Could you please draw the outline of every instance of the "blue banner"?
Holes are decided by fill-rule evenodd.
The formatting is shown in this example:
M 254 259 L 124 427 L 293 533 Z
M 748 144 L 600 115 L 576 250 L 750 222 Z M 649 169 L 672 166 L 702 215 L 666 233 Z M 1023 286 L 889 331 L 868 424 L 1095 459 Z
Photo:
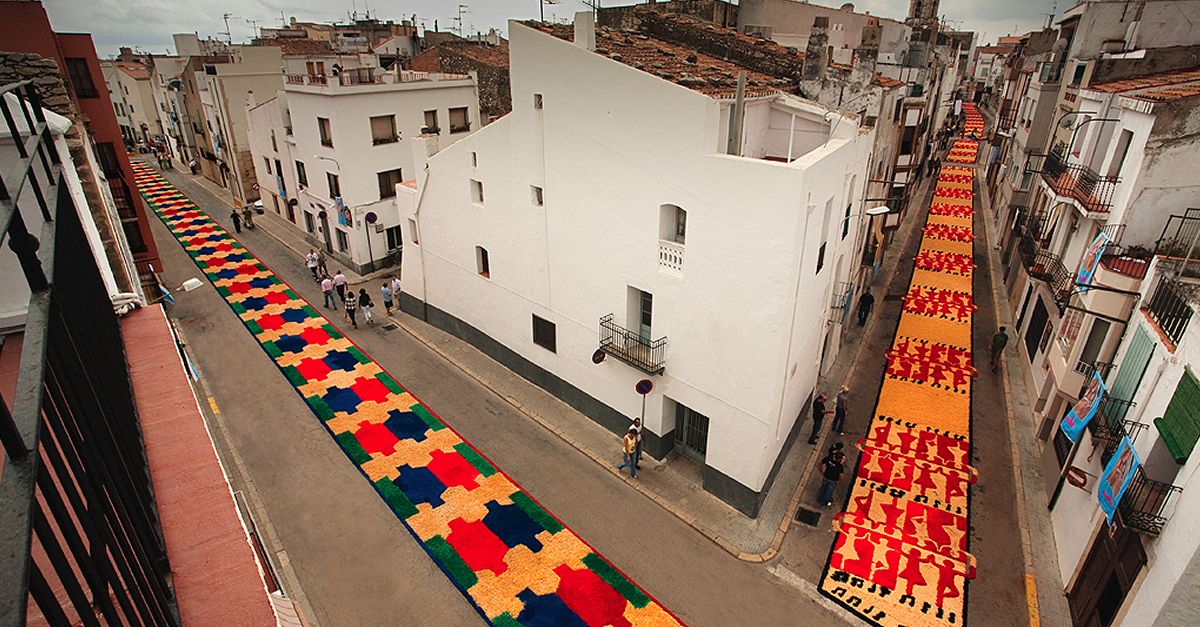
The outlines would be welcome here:
M 1104 232 L 1100 232 L 1089 246 L 1080 264 L 1075 283 L 1080 284 L 1079 289 L 1081 293 L 1088 291 L 1086 285 L 1090 284 L 1101 259 L 1104 251 L 1110 240 L 1109 236 Z
M 1122 497 L 1132 480 L 1141 462 L 1133 448 L 1128 436 L 1124 436 L 1118 446 L 1116 451 L 1106 467 L 1101 477 L 1097 492 L 1097 498 L 1101 508 L 1105 513 L 1109 526 L 1113 523 L 1114 515 Z
M 340 226 L 352 226 L 352 216 L 350 211 L 343 201 L 342 197 L 338 196 L 335 200 L 337 207 L 337 221 Z
M 1082 396 L 1063 419 L 1060 427 L 1064 434 L 1073 442 L 1077 441 L 1087 425 L 1097 413 L 1106 389 L 1103 380 L 1097 372 L 1093 372 L 1093 376 Z

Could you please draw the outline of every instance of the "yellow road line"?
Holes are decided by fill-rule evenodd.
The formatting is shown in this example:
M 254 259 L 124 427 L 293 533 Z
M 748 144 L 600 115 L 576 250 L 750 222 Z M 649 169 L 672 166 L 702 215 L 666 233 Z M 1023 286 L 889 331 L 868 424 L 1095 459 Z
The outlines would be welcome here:
M 1033 574 L 1027 572 L 1025 576 L 1025 585 L 1030 627 L 1040 627 L 1040 622 L 1035 578 Z
M 211 410 L 214 415 L 221 414 L 217 403 L 212 396 L 208 396 L 207 399 Z

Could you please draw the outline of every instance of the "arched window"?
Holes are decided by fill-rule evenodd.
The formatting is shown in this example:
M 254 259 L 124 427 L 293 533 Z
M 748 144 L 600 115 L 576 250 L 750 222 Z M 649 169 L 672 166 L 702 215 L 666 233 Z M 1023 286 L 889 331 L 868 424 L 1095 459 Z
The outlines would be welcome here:
M 660 240 L 675 242 L 679 244 L 684 244 L 686 235 L 686 211 L 677 205 L 669 204 L 664 204 L 660 206 Z

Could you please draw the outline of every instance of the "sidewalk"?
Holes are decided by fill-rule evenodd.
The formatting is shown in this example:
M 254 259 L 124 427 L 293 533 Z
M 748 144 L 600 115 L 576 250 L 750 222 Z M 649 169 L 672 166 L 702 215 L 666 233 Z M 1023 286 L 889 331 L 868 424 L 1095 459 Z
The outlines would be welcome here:
M 254 213 L 254 227 L 269 235 L 302 259 L 315 245 L 304 237 L 303 233 L 281 216 L 268 209 L 262 214 Z M 177 169 L 164 173 L 171 176 L 183 177 L 190 182 L 201 186 L 208 192 L 228 205 L 232 210 L 234 206 L 232 194 L 227 190 L 218 186 L 201 175 L 192 175 Z M 341 265 L 341 269 L 349 285 L 358 285 L 399 274 L 399 266 L 389 266 L 365 275 L 361 275 Z M 331 259 L 329 264 L 332 268 L 337 262 Z

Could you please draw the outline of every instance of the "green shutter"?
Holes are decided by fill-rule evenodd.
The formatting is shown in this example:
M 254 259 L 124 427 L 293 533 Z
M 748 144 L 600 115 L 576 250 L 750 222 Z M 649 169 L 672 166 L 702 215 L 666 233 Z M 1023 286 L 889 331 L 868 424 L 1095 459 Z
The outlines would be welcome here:
M 1186 369 L 1163 416 L 1154 421 L 1167 448 L 1177 463 L 1184 465 L 1200 437 L 1200 385 L 1190 369 Z

